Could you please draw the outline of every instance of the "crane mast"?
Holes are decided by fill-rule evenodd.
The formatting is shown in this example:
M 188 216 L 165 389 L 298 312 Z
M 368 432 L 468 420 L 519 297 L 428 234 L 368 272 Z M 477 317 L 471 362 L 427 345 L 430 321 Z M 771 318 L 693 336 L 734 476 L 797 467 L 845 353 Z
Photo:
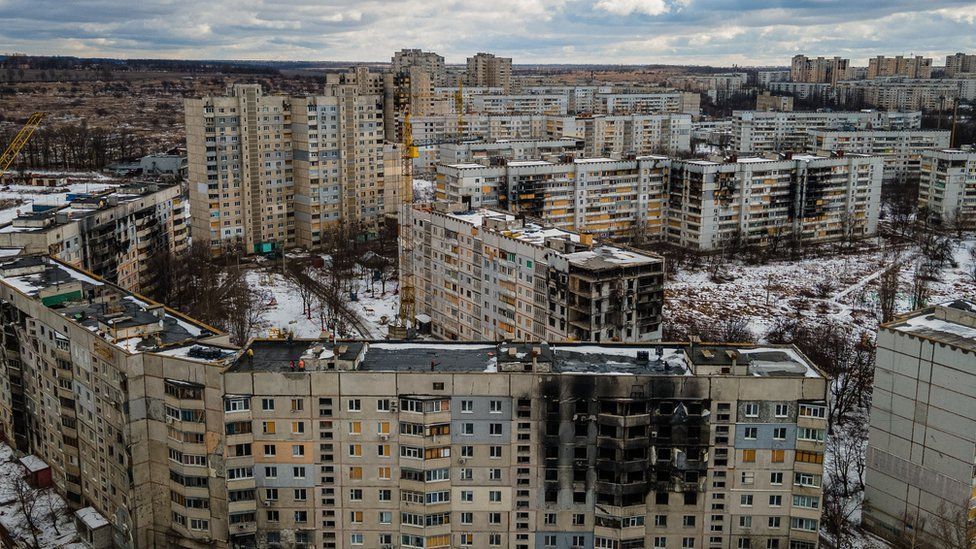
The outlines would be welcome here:
M 20 130 L 9 144 L 0 157 L 0 178 L 5 174 L 22 149 L 39 126 L 45 115 L 42 111 L 31 114 L 24 126 Z

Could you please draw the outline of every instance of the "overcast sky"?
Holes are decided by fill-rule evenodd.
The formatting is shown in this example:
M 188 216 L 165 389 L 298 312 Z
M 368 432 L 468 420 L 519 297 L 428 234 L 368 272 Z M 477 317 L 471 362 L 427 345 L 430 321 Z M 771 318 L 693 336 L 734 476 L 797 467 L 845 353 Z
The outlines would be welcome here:
M 480 50 L 513 57 L 516 63 L 658 63 L 728 65 L 786 65 L 795 53 L 844 56 L 863 66 L 871 55 L 919 54 L 936 57 L 935 65 L 943 65 L 945 54 L 960 51 L 976 52 L 976 1 L 895 0 L 353 0 L 0 0 L 0 51 L 81 56 L 222 59 L 388 61 L 394 50 L 411 46 L 436 51 L 453 64 Z

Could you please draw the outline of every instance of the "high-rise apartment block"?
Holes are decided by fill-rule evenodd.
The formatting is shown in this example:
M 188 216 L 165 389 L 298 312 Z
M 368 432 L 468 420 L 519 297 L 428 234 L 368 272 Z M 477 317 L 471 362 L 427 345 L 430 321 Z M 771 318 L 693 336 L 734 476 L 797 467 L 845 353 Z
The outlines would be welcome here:
M 806 150 L 809 131 L 819 129 L 866 129 L 889 130 L 918 129 L 921 125 L 921 112 L 893 112 L 871 111 L 839 112 L 780 112 L 734 111 L 731 149 L 739 153 L 801 152 Z
M 815 243 L 858 238 L 875 234 L 880 210 L 883 163 L 880 157 L 857 155 L 822 157 L 807 155 L 793 155 L 790 159 L 778 160 L 740 157 L 728 162 L 693 160 L 673 162 L 667 188 L 665 239 L 686 248 L 707 251 L 736 245 L 781 246 L 791 242 L 808 242 Z
M 186 122 L 193 237 L 208 242 L 214 250 L 239 245 L 248 253 L 293 246 L 312 247 L 319 245 L 329 226 L 340 222 L 374 224 L 390 213 L 387 195 L 393 192 L 401 174 L 389 174 L 395 181 L 389 182 L 384 167 L 401 165 L 389 156 L 399 154 L 391 147 L 384 151 L 381 97 L 359 93 L 359 84 L 329 84 L 324 95 L 294 97 L 265 95 L 258 85 L 235 85 L 228 96 L 186 100 Z
M 905 57 L 899 55 L 894 57 L 878 56 L 870 59 L 867 71 L 867 79 L 873 79 L 881 77 L 901 76 L 914 79 L 926 79 L 931 77 L 932 59 L 920 56 Z
M 976 99 L 976 79 L 907 79 L 903 77 L 891 77 L 871 80 L 841 82 L 833 89 L 838 104 L 857 107 L 866 106 L 884 110 L 904 110 L 951 111 L 959 99 Z
M 403 223 L 410 226 L 402 232 L 402 269 L 414 273 L 418 311 L 431 317 L 432 333 L 439 338 L 451 340 L 582 341 L 647 341 L 660 339 L 663 296 L 663 258 L 616 247 L 594 244 L 592 237 L 534 223 L 505 212 L 482 209 L 452 213 L 449 206 L 439 205 L 439 209 L 414 207 Z
M 144 182 L 136 182 L 96 193 L 87 193 L 69 197 L 67 205 L 36 208 L 29 212 L 23 212 L 0 229 L 0 247 L 21 249 L 24 254 L 48 254 L 68 264 L 88 270 L 128 290 L 149 293 L 155 290 L 159 274 L 155 260 L 161 255 L 181 253 L 188 247 L 189 239 L 185 204 L 180 185 Z
M 701 113 L 700 107 L 701 97 L 700 93 L 693 93 L 676 91 L 644 92 L 613 92 L 597 93 L 594 98 L 594 114 L 648 114 L 681 113 L 697 116 Z
M 510 90 L 512 83 L 512 58 L 497 57 L 493 54 L 487 53 L 479 53 L 474 56 L 467 58 L 467 64 L 466 83 L 472 86 L 499 87 L 506 91 Z
M 894 542 L 909 541 L 917 546 L 950 547 L 972 546 L 973 507 L 976 503 L 973 448 L 976 444 L 976 373 L 972 368 L 976 351 L 976 301 L 957 300 L 917 311 L 884 325 L 879 329 L 866 463 L 863 523 L 869 530 Z
M 849 59 L 843 59 L 839 57 L 827 58 L 822 57 L 810 58 L 804 55 L 797 55 L 792 58 L 791 67 L 791 82 L 821 83 L 834 84 L 849 77 L 850 64 Z
M 946 57 L 945 74 L 946 78 L 976 78 L 976 54 L 957 53 Z
M 794 97 L 787 95 L 772 95 L 768 91 L 756 96 L 756 111 L 781 112 L 791 112 L 794 108 Z
M 395 53 L 392 59 L 390 68 L 391 72 L 396 74 L 407 73 L 412 68 L 419 69 L 429 74 L 433 85 L 436 86 L 445 86 L 447 78 L 444 57 L 432 52 L 425 52 L 419 49 L 402 49 Z
M 933 221 L 954 224 L 976 229 L 976 150 L 970 148 L 964 149 L 927 150 L 922 152 L 920 163 L 920 176 L 918 206 L 921 211 L 932 217 Z
M 692 116 L 687 114 L 656 114 L 654 115 L 598 115 L 590 117 L 577 118 L 576 123 L 577 127 L 582 126 L 583 132 L 585 154 L 589 157 L 602 157 L 621 158 L 629 156 L 640 156 L 652 154 L 676 154 L 691 151 L 691 130 Z
M 818 537 L 826 419 L 827 379 L 793 347 L 689 344 L 645 345 L 520 343 L 253 341 L 244 353 L 226 346 L 226 336 L 50 259 L 28 258 L 0 263 L 0 309 L 3 315 L 0 399 L 0 429 L 8 441 L 50 464 L 55 486 L 74 507 L 90 506 L 110 524 L 117 547 L 229 548 L 242 546 L 347 549 L 361 547 L 541 549 L 551 547 L 737 547 L 758 541 L 768 548 L 816 549 Z M 583 292 L 586 276 L 569 270 L 567 285 Z
M 948 148 L 950 144 L 950 132 L 941 130 L 864 130 L 816 129 L 809 132 L 808 150 L 828 154 L 834 151 L 839 151 L 880 156 L 884 158 L 884 180 L 894 182 L 918 181 L 920 173 L 920 162 L 923 150 Z

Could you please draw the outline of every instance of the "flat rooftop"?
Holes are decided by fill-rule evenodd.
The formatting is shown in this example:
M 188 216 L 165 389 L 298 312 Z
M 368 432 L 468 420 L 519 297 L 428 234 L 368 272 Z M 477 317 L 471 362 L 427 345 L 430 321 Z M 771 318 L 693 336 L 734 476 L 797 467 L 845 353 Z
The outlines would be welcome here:
M 792 346 L 774 346 L 687 344 L 516 343 L 478 342 L 464 343 L 432 341 L 348 341 L 332 342 L 316 340 L 255 340 L 248 347 L 249 351 L 237 355 L 228 371 L 245 373 L 260 372 L 304 373 L 299 365 L 304 361 L 306 372 L 329 370 L 372 372 L 433 372 L 494 374 L 500 372 L 522 373 L 521 363 L 531 363 L 533 357 L 555 374 L 603 375 L 694 376 L 695 366 L 730 366 L 734 355 L 739 365 L 746 365 L 746 376 L 753 377 L 822 378 L 821 373 Z M 351 368 L 335 367 L 337 361 L 356 366 Z
M 612 246 L 597 246 L 590 250 L 581 251 L 563 255 L 571 264 L 593 270 L 608 269 L 623 266 L 632 266 L 643 265 L 660 262 L 660 258 L 639 253 Z
M 931 340 L 952 345 L 959 348 L 976 351 L 976 301 L 968 299 L 959 299 L 914 312 L 903 318 L 884 325 L 889 329 L 901 332 L 910 333 Z

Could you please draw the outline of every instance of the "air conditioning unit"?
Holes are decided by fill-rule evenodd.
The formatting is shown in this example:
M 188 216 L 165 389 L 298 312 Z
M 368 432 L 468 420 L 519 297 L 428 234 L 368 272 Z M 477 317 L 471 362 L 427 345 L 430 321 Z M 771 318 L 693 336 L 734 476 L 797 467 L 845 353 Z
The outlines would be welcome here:
M 457 461 L 460 465 L 466 464 L 466 458 L 462 457 L 459 457 Z
M 384 441 L 387 441 L 389 438 L 389 434 L 381 433 L 379 436 L 380 439 Z
M 267 500 L 263 500 L 262 503 L 265 507 L 267 507 L 271 505 L 271 502 Z

